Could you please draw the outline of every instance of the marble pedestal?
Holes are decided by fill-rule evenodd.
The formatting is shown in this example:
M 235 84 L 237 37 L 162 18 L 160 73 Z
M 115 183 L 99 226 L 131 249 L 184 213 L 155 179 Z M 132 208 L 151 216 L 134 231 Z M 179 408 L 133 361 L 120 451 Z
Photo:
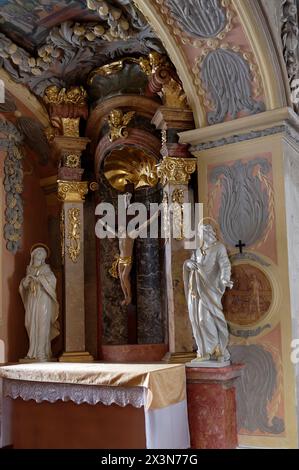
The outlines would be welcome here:
M 221 368 L 186 367 L 187 385 L 187 395 L 189 422 L 191 441 L 191 447 L 194 449 L 234 449 L 238 446 L 237 431 L 235 382 L 241 375 L 244 365 L 233 365 Z

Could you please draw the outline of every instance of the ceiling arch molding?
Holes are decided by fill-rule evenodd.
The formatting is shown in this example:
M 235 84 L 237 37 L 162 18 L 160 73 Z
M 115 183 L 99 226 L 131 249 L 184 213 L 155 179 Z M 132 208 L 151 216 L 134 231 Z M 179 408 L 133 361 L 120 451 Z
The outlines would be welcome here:
M 288 98 L 288 88 L 286 72 L 281 59 L 282 54 L 276 47 L 262 9 L 256 0 L 222 0 L 222 5 L 229 5 L 234 9 L 237 20 L 242 27 L 250 46 L 261 77 L 264 93 L 265 110 L 267 111 L 283 107 L 290 104 Z M 204 128 L 208 125 L 202 90 L 200 92 L 193 75 L 194 60 L 186 54 L 186 47 L 182 42 L 177 40 L 170 27 L 171 22 L 163 14 L 163 7 L 167 1 L 163 0 L 154 0 L 150 2 L 146 0 L 134 0 L 134 2 L 146 18 L 163 44 L 178 73 L 181 80 L 190 105 L 193 111 L 196 127 Z M 197 52 L 194 48 L 193 56 L 200 56 L 205 47 L 198 47 Z M 232 43 L 232 34 L 228 41 Z M 222 42 L 228 42 L 226 36 Z

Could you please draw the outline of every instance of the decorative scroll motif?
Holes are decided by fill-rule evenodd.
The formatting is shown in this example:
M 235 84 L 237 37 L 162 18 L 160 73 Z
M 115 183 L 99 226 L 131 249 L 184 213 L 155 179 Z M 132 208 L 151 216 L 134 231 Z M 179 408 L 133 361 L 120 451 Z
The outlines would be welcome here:
M 184 201 L 184 190 L 182 189 L 175 189 L 172 194 L 172 210 L 174 222 L 173 226 L 174 236 L 176 240 L 183 240 L 184 238 L 184 211 L 183 207 Z
M 262 158 L 258 158 L 247 162 L 237 161 L 231 166 L 219 166 L 213 169 L 210 175 L 210 182 L 216 187 L 210 196 L 209 205 L 211 215 L 212 213 L 216 194 L 221 188 L 221 202 L 218 219 L 224 241 L 229 245 L 234 247 L 239 239 L 246 244 L 246 247 L 252 247 L 258 242 L 262 243 L 266 241 L 272 229 L 274 221 L 274 196 L 271 179 L 267 176 L 271 173 L 271 163 L 266 159 Z
M 233 11 L 229 0 L 156 0 L 159 6 L 174 34 L 181 40 L 183 44 L 190 44 L 200 48 L 203 40 L 220 39 L 222 40 L 232 28 Z
M 214 110 L 208 113 L 208 122 L 210 125 L 222 122 L 228 116 L 235 120 L 238 116 L 238 113 L 243 112 L 251 115 L 264 111 L 265 107 L 263 102 L 257 101 L 253 98 L 253 90 L 252 79 L 255 84 L 255 96 L 257 97 L 261 94 L 260 80 L 257 69 L 252 68 L 248 61 L 249 54 L 240 54 L 238 48 L 222 48 L 210 51 L 206 51 L 206 55 L 202 56 L 194 72 L 199 72 L 200 78 L 198 85 L 202 81 L 204 92 L 208 93 L 212 101 L 206 100 L 205 105 Z
M 72 208 L 68 210 L 68 241 L 69 239 L 68 248 L 68 254 L 70 258 L 74 263 L 78 260 L 81 250 L 80 245 L 81 241 L 80 230 L 81 226 L 80 221 L 80 209 L 76 208 Z
M 299 60 L 298 57 L 298 43 L 299 45 L 298 36 L 299 32 L 298 25 L 298 4 L 296 0 L 283 0 L 282 3 L 281 30 L 281 34 L 283 49 L 283 53 L 289 79 L 290 87 L 292 87 L 292 81 L 298 77 Z
M 4 379 L 4 396 L 14 399 L 20 398 L 25 401 L 33 400 L 37 403 L 47 402 L 54 403 L 58 401 L 66 402 L 70 401 L 79 405 L 86 403 L 90 405 L 95 405 L 101 403 L 107 406 L 114 404 L 123 407 L 130 405 L 136 408 L 140 408 L 147 403 L 147 390 L 143 387 L 133 387 L 129 388 L 123 387 L 96 386 L 88 385 L 50 383 L 34 382 Z
M 237 394 L 237 405 L 238 411 L 237 415 L 238 423 L 238 427 L 240 431 L 244 430 L 248 432 L 253 432 L 260 431 L 271 434 L 280 434 L 284 432 L 285 427 L 284 420 L 276 415 L 281 400 L 282 392 L 282 367 L 280 355 L 276 349 L 270 345 L 251 345 L 247 346 L 233 346 L 231 349 L 232 362 L 245 364 L 245 368 L 240 380 L 236 382 Z
M 165 157 L 162 161 L 157 167 L 157 173 L 161 183 L 164 187 L 167 183 L 178 185 L 187 185 L 190 179 L 191 175 L 195 172 L 196 168 L 196 160 L 192 159 L 184 158 L 179 158 Z
M 136 112 L 132 111 L 124 114 L 121 109 L 115 109 L 110 112 L 107 120 L 110 128 L 109 140 L 112 142 L 120 138 L 127 138 L 129 135 L 127 128 L 128 125 L 136 114 Z
M 80 202 L 85 200 L 85 196 L 88 192 L 88 182 L 77 182 L 63 181 L 59 180 L 58 183 L 58 196 L 61 201 L 68 202 Z
M 0 119 L 0 133 L 6 137 L 0 139 L 0 148 L 7 151 L 4 163 L 4 189 L 6 193 L 5 225 L 4 228 L 4 237 L 6 241 L 6 246 L 9 251 L 15 254 L 20 248 L 23 229 L 23 203 L 22 199 L 23 185 L 23 169 L 22 165 L 23 157 L 19 147 L 22 143 L 23 137 L 12 123 L 6 120 Z

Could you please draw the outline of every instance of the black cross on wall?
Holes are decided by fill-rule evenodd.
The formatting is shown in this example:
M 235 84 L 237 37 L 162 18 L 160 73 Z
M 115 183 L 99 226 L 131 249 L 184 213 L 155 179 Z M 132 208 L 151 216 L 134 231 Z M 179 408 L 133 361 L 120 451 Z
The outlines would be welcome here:
M 239 248 L 240 252 L 240 254 L 243 254 L 243 248 L 247 245 L 244 243 L 242 243 L 242 240 L 239 240 L 239 243 L 234 246 L 237 248 Z

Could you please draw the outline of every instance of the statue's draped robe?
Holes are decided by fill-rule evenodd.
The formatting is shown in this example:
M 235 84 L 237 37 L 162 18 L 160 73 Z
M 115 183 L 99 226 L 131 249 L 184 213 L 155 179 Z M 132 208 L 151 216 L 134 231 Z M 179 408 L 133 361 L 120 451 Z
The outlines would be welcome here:
M 20 288 L 20 293 L 26 310 L 25 317 L 25 325 L 29 338 L 29 350 L 27 356 L 29 359 L 47 360 L 51 359 L 51 341 L 59 335 L 59 325 L 58 320 L 59 308 L 56 295 L 56 279 L 49 266 L 45 264 L 37 269 L 28 265 L 26 278 L 21 281 Z M 33 292 L 29 287 L 25 288 L 24 283 L 28 275 L 37 275 L 37 279 L 35 282 L 35 288 Z
M 227 348 L 229 336 L 227 325 L 223 312 L 221 300 L 225 289 L 221 282 L 221 279 L 230 280 L 231 272 L 231 266 L 227 254 L 225 246 L 218 242 L 206 250 L 206 255 L 204 256 L 199 248 L 194 252 L 190 260 L 186 261 L 184 265 L 184 281 L 186 297 L 188 304 L 189 315 L 192 326 L 193 334 L 197 344 L 198 351 L 198 355 L 203 356 L 208 354 L 212 355 L 218 346 L 222 354 L 228 359 L 229 355 Z

